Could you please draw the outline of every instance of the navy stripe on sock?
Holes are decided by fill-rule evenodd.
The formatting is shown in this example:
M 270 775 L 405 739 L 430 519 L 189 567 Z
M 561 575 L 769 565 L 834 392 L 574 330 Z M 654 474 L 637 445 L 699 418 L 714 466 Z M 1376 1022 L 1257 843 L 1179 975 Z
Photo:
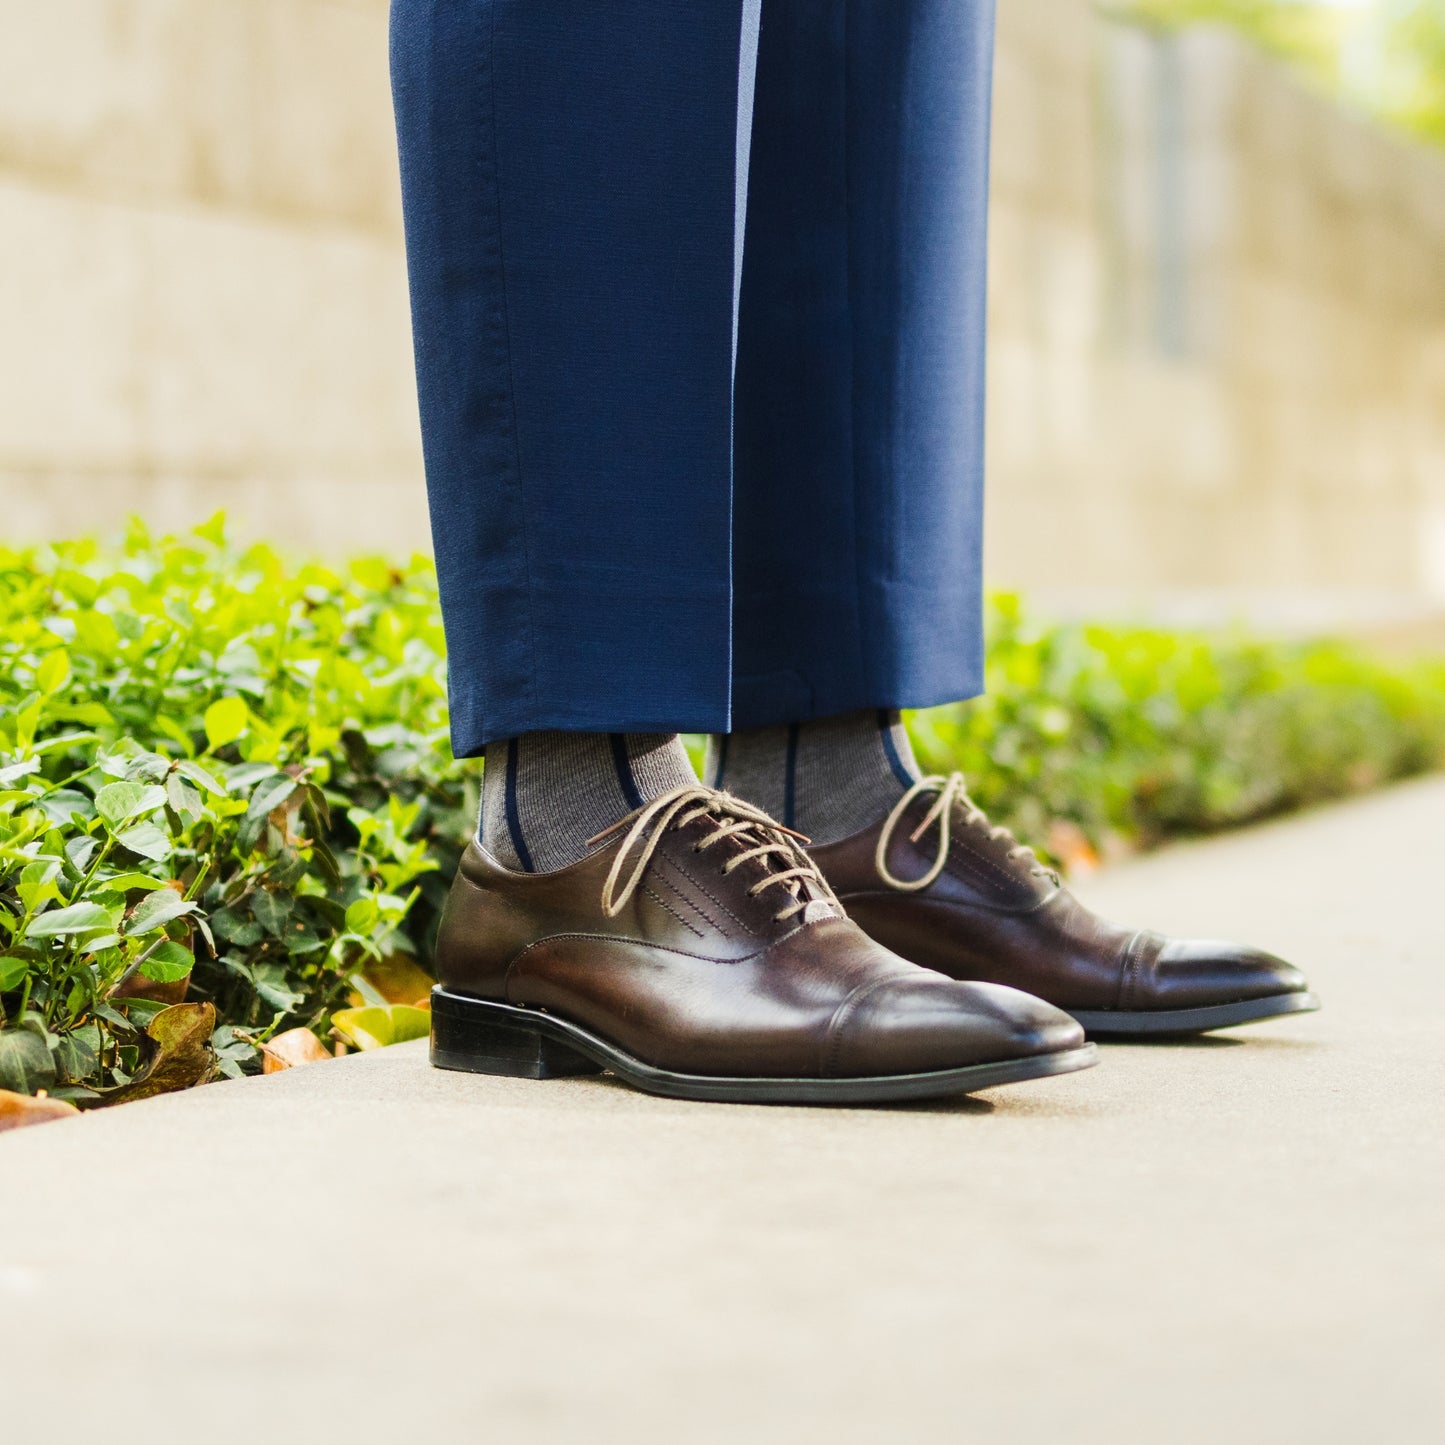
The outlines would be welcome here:
M 717 746 L 715 773 L 709 785 L 716 789 L 723 789 L 727 763 L 728 750 L 730 738 L 730 734 L 721 734 Z
M 518 791 L 518 741 L 514 738 L 508 741 L 505 787 L 505 813 L 508 830 L 514 851 L 524 870 L 528 872 L 537 872 L 526 844 L 521 825 L 517 799 Z
M 629 810 L 640 808 L 644 804 L 635 782 L 627 749 L 626 734 L 612 732 L 609 736 L 614 763 L 619 785 Z
M 889 763 L 898 781 L 906 788 L 912 787 L 916 780 L 905 764 L 899 752 L 892 730 L 894 724 L 901 719 L 901 714 L 896 714 L 887 709 L 879 709 L 878 720 L 883 746 Z
M 795 723 L 790 725 L 788 731 L 785 776 L 784 811 L 783 821 L 785 826 L 793 828 L 795 816 L 795 795 L 798 745 L 801 725 Z

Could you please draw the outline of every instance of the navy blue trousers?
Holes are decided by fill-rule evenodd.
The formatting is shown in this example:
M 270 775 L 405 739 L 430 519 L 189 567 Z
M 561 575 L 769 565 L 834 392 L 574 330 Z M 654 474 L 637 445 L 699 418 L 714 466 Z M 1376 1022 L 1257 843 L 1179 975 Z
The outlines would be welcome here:
M 470 756 L 490 741 L 537 729 L 723 732 L 865 708 L 926 706 L 974 695 L 981 687 L 982 434 L 992 0 L 393 0 L 392 55 L 427 482 L 448 646 L 454 749 Z

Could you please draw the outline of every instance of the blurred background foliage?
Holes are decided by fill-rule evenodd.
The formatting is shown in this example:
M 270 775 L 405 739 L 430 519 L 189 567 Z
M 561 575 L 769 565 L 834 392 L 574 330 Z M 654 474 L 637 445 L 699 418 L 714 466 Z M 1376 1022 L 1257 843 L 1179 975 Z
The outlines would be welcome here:
M 348 1046 L 368 1047 L 421 1033 L 438 909 L 477 814 L 481 765 L 450 757 L 444 651 L 434 571 L 429 560 L 289 564 L 268 546 L 232 547 L 218 520 L 186 536 L 156 541 L 137 525 L 116 549 L 81 540 L 0 552 L 0 1089 L 55 1095 L 85 1105 L 128 1099 Z M 980 804 L 1056 861 L 1076 869 L 1110 853 L 1243 822 L 1445 764 L 1445 662 L 1385 661 L 1350 643 L 1273 643 L 1241 633 L 1183 633 L 1150 627 L 1046 624 L 1008 593 L 990 599 L 988 697 L 911 718 L 921 759 L 936 771 L 964 770 Z
M 1108 11 L 1160 26 L 1173 27 L 1212 22 L 1232 26 L 1269 51 L 1294 64 L 1330 92 L 1423 139 L 1445 146 L 1445 0 L 1125 0 L 1105 6 Z

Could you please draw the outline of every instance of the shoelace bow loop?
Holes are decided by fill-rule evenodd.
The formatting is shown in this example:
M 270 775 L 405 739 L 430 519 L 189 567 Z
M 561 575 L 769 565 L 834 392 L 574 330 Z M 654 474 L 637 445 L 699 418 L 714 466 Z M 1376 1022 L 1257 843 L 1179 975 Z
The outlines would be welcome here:
M 600 903 L 605 916 L 614 918 L 634 895 L 666 833 L 705 817 L 715 825 L 714 830 L 693 846 L 700 853 L 727 839 L 750 845 L 731 855 L 721 871 L 731 873 L 747 862 L 758 861 L 764 874 L 748 891 L 754 898 L 769 887 L 784 885 L 792 901 L 773 916 L 781 923 L 804 909 L 816 898 L 837 906 L 833 892 L 804 850 L 805 837 L 775 822 L 766 813 L 740 799 L 699 784 L 684 784 L 652 799 L 641 810 L 589 839 L 588 844 L 599 843 L 625 827 L 629 829 L 604 882 Z
M 880 832 L 875 851 L 875 865 L 880 878 L 889 886 L 899 891 L 912 892 L 925 890 L 941 875 L 949 856 L 956 805 L 961 811 L 964 826 L 978 828 L 985 832 L 991 841 L 1010 844 L 1007 856 L 1010 860 L 1029 858 L 1035 875 L 1052 877 L 1058 882 L 1058 875 L 1042 866 L 1032 848 L 1018 842 L 1007 827 L 993 824 L 968 795 L 964 775 L 956 771 L 950 774 L 925 776 L 911 786 L 891 811 Z M 910 835 L 910 841 L 916 843 L 936 823 L 938 830 L 937 853 L 930 868 L 918 879 L 901 879 L 889 869 L 887 858 L 896 830 L 903 821 L 915 799 L 930 793 L 936 794 L 932 805 Z

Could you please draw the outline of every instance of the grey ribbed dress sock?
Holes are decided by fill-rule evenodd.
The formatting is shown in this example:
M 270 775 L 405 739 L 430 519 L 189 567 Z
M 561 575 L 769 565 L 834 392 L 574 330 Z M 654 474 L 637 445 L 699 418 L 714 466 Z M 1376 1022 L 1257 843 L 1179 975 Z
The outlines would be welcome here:
M 585 841 L 672 787 L 699 782 L 686 751 L 677 734 L 576 733 L 547 730 L 493 743 L 486 747 L 480 834 L 483 847 L 507 867 L 532 872 L 552 871 L 582 859 L 590 850 Z
M 866 710 L 798 724 L 741 731 L 710 738 L 705 774 L 710 785 L 737 795 L 819 843 L 836 842 L 881 820 L 921 775 L 899 713 L 887 710 Z

